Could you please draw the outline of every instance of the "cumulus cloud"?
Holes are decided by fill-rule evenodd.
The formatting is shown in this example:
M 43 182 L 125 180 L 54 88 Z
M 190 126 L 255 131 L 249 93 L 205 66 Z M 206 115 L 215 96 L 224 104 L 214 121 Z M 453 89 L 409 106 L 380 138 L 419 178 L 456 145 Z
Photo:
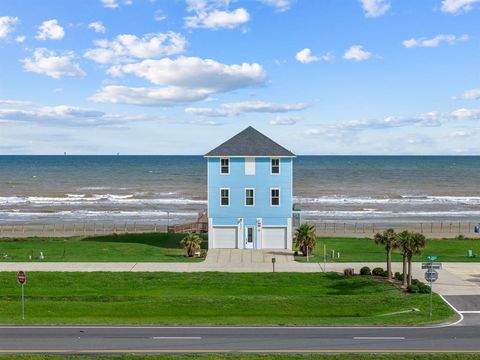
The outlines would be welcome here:
M 476 88 L 467 91 L 462 94 L 461 98 L 467 100 L 476 100 L 480 99 L 480 88 Z
M 125 104 L 147 106 L 172 106 L 202 100 L 208 97 L 209 92 L 201 89 L 191 89 L 171 86 L 159 88 L 131 87 L 115 85 L 109 85 L 102 88 L 89 99 L 95 102 L 119 104 Z
M 282 115 L 277 115 L 275 118 L 270 121 L 270 124 L 273 125 L 278 125 L 285 126 L 294 125 L 299 121 L 302 119 L 299 117 L 288 116 Z
M 165 33 L 147 34 L 140 38 L 135 35 L 126 34 L 118 35 L 113 41 L 103 40 L 98 40 L 93 43 L 98 47 L 89 50 L 84 53 L 84 57 L 101 64 L 128 62 L 138 59 L 156 58 L 166 56 L 182 53 L 185 49 L 187 42 L 184 36 L 178 33 L 172 32 Z
M 40 40 L 62 40 L 65 34 L 63 27 L 59 25 L 57 19 L 52 19 L 43 22 L 39 27 L 37 33 L 36 38 Z
M 105 126 L 141 120 L 147 120 L 148 118 L 142 115 L 138 115 L 132 116 L 115 114 L 111 115 L 98 110 L 71 106 L 64 105 L 52 106 L 30 106 L 24 108 L 20 107 L 16 108 L 0 108 L 0 120 L 8 122 L 32 122 L 51 125 L 74 126 Z
M 359 61 L 364 61 L 370 59 L 372 55 L 370 52 L 363 50 L 363 46 L 359 45 L 354 45 L 349 48 L 344 54 L 344 59 L 348 60 Z
M 109 8 L 112 9 L 118 8 L 120 5 L 120 4 L 119 0 L 100 0 L 103 7 Z M 133 2 L 133 0 L 123 0 L 122 4 L 123 3 L 125 5 L 131 5 Z
M 360 0 L 363 9 L 366 17 L 376 17 L 384 15 L 390 8 L 390 4 L 389 1 L 385 0 Z
M 277 9 L 278 11 L 283 12 L 289 10 L 293 2 L 293 0 L 260 0 L 261 2 L 265 4 L 273 7 Z
M 25 58 L 22 62 L 26 71 L 41 74 L 45 74 L 53 78 L 58 79 L 65 77 L 83 77 L 87 74 L 81 69 L 79 64 L 74 62 L 75 55 L 74 52 L 66 52 L 62 54 L 57 54 L 53 51 L 48 50 L 44 48 L 36 48 L 33 54 L 33 57 Z
M 0 17 L 0 39 L 4 39 L 5 38 L 11 33 L 14 31 L 15 27 L 19 20 L 18 17 L 5 16 L 1 16 L 3 17 Z
M 314 62 L 325 61 L 333 61 L 334 57 L 330 54 L 318 55 L 312 55 L 311 49 L 307 48 L 305 48 L 297 53 L 296 56 L 296 60 L 302 63 L 306 64 Z
M 104 33 L 106 32 L 106 28 L 105 27 L 102 23 L 101 21 L 97 21 L 90 23 L 88 26 L 88 28 L 93 30 L 98 33 Z
M 243 102 L 229 103 L 222 104 L 220 108 L 189 108 L 185 109 L 186 112 L 191 114 L 212 117 L 226 117 L 237 116 L 243 113 L 283 113 L 295 111 L 299 111 L 304 109 L 308 106 L 303 103 L 284 104 L 280 103 L 275 103 L 260 101 L 247 101 Z
M 450 121 L 473 120 L 480 120 L 480 109 L 458 109 L 451 112 L 431 112 L 409 116 L 390 116 L 380 120 L 376 119 L 370 120 L 368 119 L 347 121 L 334 124 L 330 124 L 319 128 L 315 128 L 307 130 L 306 134 L 312 136 L 343 136 L 347 133 L 358 132 L 369 130 L 373 130 L 413 126 L 422 127 L 439 127 Z
M 230 0 L 187 0 L 187 11 L 188 11 L 194 14 L 184 18 L 186 28 L 203 28 L 215 30 L 222 28 L 227 28 L 232 29 L 244 24 L 250 20 L 250 15 L 246 9 L 241 7 L 234 10 L 229 10 Z
M 466 12 L 472 10 L 474 5 L 480 3 L 480 0 L 443 0 L 441 10 L 446 13 L 457 14 L 461 12 Z
M 469 36 L 465 34 L 460 36 L 452 35 L 445 35 L 441 34 L 431 38 L 419 38 L 417 39 L 413 38 L 403 41 L 402 43 L 406 48 L 425 47 L 437 47 L 444 42 L 450 44 L 448 45 L 453 45 L 460 41 L 465 41 L 469 40 Z

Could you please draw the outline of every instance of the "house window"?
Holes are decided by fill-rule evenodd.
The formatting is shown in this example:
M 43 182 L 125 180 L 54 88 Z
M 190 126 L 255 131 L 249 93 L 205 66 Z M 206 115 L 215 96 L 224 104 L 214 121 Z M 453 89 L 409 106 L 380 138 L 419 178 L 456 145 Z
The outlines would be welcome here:
M 280 159 L 276 158 L 272 159 L 271 160 L 271 174 L 280 174 Z
M 230 203 L 229 190 L 228 188 L 224 188 L 220 189 L 220 205 L 223 206 L 229 206 Z
M 280 206 L 280 189 L 276 188 L 272 188 L 271 191 L 271 206 Z
M 245 158 L 245 175 L 255 175 L 255 158 Z
M 245 206 L 254 206 L 254 194 L 255 190 L 253 189 L 245 189 Z
M 221 168 L 220 170 L 221 174 L 228 175 L 229 173 L 229 159 L 227 158 L 223 158 L 220 160 L 221 164 Z

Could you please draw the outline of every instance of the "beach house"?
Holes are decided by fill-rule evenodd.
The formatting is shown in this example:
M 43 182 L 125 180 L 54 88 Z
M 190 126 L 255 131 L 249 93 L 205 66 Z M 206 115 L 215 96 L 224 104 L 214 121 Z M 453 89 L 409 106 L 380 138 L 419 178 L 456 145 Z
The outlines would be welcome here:
M 206 154 L 208 170 L 208 218 L 209 248 L 268 249 L 292 249 L 292 206 L 293 164 L 294 154 L 258 131 L 251 126 L 244 130 Z

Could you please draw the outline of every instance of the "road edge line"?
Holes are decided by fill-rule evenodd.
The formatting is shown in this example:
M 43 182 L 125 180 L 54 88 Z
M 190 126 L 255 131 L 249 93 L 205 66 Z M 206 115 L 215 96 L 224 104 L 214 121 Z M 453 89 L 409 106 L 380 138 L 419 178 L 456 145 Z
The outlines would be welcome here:
M 455 312 L 460 318 L 460 319 L 453 323 L 445 325 L 445 327 L 458 325 L 459 324 L 464 320 L 464 318 L 463 314 L 452 305 L 443 295 L 439 294 L 440 298 L 451 308 L 455 311 Z

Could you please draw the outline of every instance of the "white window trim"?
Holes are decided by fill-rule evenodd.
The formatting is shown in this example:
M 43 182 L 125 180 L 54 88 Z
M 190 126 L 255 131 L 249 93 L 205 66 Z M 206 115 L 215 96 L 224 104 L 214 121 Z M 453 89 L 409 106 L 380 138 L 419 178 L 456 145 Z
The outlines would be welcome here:
M 254 207 L 255 205 L 255 188 L 245 188 L 244 191 L 244 206 L 247 207 Z M 247 190 L 253 190 L 253 205 L 247 205 L 246 201 L 247 199 L 247 195 L 246 197 L 247 193 L 246 195 Z
M 281 162 L 280 158 L 270 158 L 270 175 L 277 176 L 281 174 Z M 279 164 L 278 166 L 279 170 L 279 172 L 277 173 L 273 173 L 273 169 L 272 160 L 278 160 Z
M 272 188 L 270 188 L 270 207 L 280 207 L 281 205 L 281 192 L 280 188 L 276 187 Z M 279 203 L 278 205 L 273 205 L 272 200 L 272 190 L 278 190 L 279 196 L 278 195 Z
M 230 188 L 224 187 L 219 189 L 220 196 L 219 199 L 219 203 L 220 207 L 230 207 L 231 201 Z M 222 190 L 228 190 L 228 205 L 223 205 L 222 202 Z
M 230 168 L 231 162 L 229 157 L 221 157 L 219 163 L 219 171 L 220 175 L 225 176 L 230 175 Z M 226 173 L 222 173 L 222 160 L 224 160 L 224 159 L 228 160 L 228 172 Z

